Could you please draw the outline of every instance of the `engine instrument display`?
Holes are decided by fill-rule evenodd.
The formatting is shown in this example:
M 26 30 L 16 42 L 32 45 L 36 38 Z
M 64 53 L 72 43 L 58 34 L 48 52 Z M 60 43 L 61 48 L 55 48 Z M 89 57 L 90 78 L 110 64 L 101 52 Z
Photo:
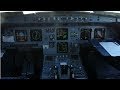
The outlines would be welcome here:
M 105 28 L 96 28 L 94 31 L 94 38 L 104 39 L 105 35 Z
M 68 43 L 66 42 L 58 42 L 57 45 L 57 53 L 67 53 L 68 51 Z
M 31 41 L 42 41 L 42 31 L 40 30 L 32 30 L 31 29 L 30 34 Z
M 81 29 L 81 33 L 80 38 L 82 40 L 86 40 L 91 39 L 91 33 L 92 29 L 88 29 L 90 28 L 86 29 Z
M 24 42 L 27 41 L 27 31 L 23 30 L 16 30 L 15 33 L 16 37 L 16 41 L 20 42 Z
M 57 40 L 68 40 L 68 28 L 58 28 L 57 31 Z

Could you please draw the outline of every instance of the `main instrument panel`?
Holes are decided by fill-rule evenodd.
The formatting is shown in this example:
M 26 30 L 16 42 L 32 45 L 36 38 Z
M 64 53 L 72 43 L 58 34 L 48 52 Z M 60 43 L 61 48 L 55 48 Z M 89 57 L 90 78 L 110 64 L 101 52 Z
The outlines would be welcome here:
M 75 78 L 82 78 L 86 79 L 87 78 L 80 56 L 79 58 L 80 49 L 80 45 L 85 44 L 86 44 L 92 39 L 99 39 L 104 40 L 111 37 L 109 34 L 111 29 L 104 25 L 99 23 L 101 22 L 113 22 L 117 19 L 113 18 L 109 18 L 105 19 L 108 21 L 104 21 L 104 17 L 101 16 L 98 21 L 98 17 L 93 15 L 85 16 L 83 15 L 85 17 L 79 16 L 80 17 L 72 15 L 70 19 L 69 17 L 71 15 L 65 16 L 59 15 L 54 17 L 45 15 L 45 16 L 41 18 L 39 14 L 35 15 L 30 15 L 22 17 L 15 18 L 11 21 L 11 25 L 13 24 L 17 26 L 12 26 L 8 28 L 4 28 L 1 33 L 2 37 L 2 49 L 9 48 L 19 48 L 20 50 L 24 50 L 28 48 L 30 49 L 33 48 L 42 48 L 44 57 L 43 64 L 43 70 L 42 74 L 39 78 L 45 79 L 58 78 L 58 77 L 62 79 L 67 79 L 74 76 L 69 76 L 73 74 L 73 70 L 74 72 Z M 93 23 L 94 22 L 99 22 L 97 25 Z M 93 24 L 85 23 L 88 22 L 92 22 L 92 23 Z M 10 22 L 9 20 L 5 22 Z M 17 22 L 18 26 L 15 24 Z
M 68 52 L 69 50 L 62 51 L 61 49 L 63 49 L 60 47 L 72 47 L 69 45 L 78 44 L 83 43 L 83 42 L 88 40 L 91 39 L 105 39 L 107 37 L 106 35 L 108 31 L 106 27 L 102 26 L 82 26 L 78 27 L 56 27 L 40 28 L 36 29 L 32 28 L 33 29 L 29 28 L 14 29 L 6 30 L 2 31 L 2 42 L 6 44 L 9 43 L 12 45 L 10 46 L 17 44 L 33 44 L 35 43 L 39 45 L 37 47 L 41 46 L 44 48 L 42 49 L 49 48 L 50 50 L 56 48 L 57 51 L 54 53 L 57 53 Z

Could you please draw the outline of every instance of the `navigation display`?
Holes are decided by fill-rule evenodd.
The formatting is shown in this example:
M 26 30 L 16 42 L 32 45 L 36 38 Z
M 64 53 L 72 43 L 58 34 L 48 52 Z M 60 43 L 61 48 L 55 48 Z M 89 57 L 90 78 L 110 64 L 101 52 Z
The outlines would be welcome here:
M 30 34 L 31 41 L 42 41 L 42 31 L 40 30 L 32 30 L 31 29 Z
M 86 40 L 91 39 L 91 33 L 92 29 L 87 28 L 89 29 L 83 29 L 85 28 L 81 29 L 81 33 L 80 38 L 82 40 Z
M 56 32 L 57 32 L 57 40 L 68 40 L 68 28 L 58 28 Z
M 66 42 L 58 42 L 57 45 L 57 53 L 67 53 L 68 51 L 68 43 Z

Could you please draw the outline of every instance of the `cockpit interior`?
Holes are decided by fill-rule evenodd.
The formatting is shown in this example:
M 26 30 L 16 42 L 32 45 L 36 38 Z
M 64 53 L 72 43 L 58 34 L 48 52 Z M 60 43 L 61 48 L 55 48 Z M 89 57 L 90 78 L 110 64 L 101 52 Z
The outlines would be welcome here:
M 97 11 L 93 13 L 88 12 L 66 11 L 62 11 L 40 12 L 29 14 L 25 14 L 21 12 L 7 12 L 1 13 L 1 79 L 120 79 L 120 15 L 111 14 L 107 13 L 103 13 L 102 11 Z

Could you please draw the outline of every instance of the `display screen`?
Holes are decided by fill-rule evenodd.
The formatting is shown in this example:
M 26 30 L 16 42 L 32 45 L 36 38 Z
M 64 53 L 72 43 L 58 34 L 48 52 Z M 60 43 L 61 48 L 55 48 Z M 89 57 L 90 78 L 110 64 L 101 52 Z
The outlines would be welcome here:
M 91 33 L 92 29 L 81 29 L 81 35 L 80 36 L 81 40 L 86 40 L 91 39 Z
M 55 42 L 49 42 L 49 46 L 50 48 L 54 48 L 55 46 Z
M 40 30 L 32 30 L 31 29 L 30 34 L 31 41 L 42 41 L 42 31 Z
M 15 33 L 16 37 L 16 41 L 21 42 L 27 41 L 27 31 L 23 30 L 16 30 Z
M 2 36 L 2 41 L 5 42 L 15 42 L 14 37 L 14 35 L 13 30 L 3 30 L 2 32 L 1 30 Z
M 67 53 L 68 51 L 68 43 L 66 42 L 58 42 L 57 45 L 57 53 Z
M 97 38 L 104 39 L 105 35 L 105 29 L 103 28 L 96 28 L 94 31 L 94 38 Z
M 2 35 L 5 36 L 14 36 L 13 30 L 5 30 L 1 31 Z
M 57 40 L 68 40 L 68 28 L 58 28 L 57 31 Z

